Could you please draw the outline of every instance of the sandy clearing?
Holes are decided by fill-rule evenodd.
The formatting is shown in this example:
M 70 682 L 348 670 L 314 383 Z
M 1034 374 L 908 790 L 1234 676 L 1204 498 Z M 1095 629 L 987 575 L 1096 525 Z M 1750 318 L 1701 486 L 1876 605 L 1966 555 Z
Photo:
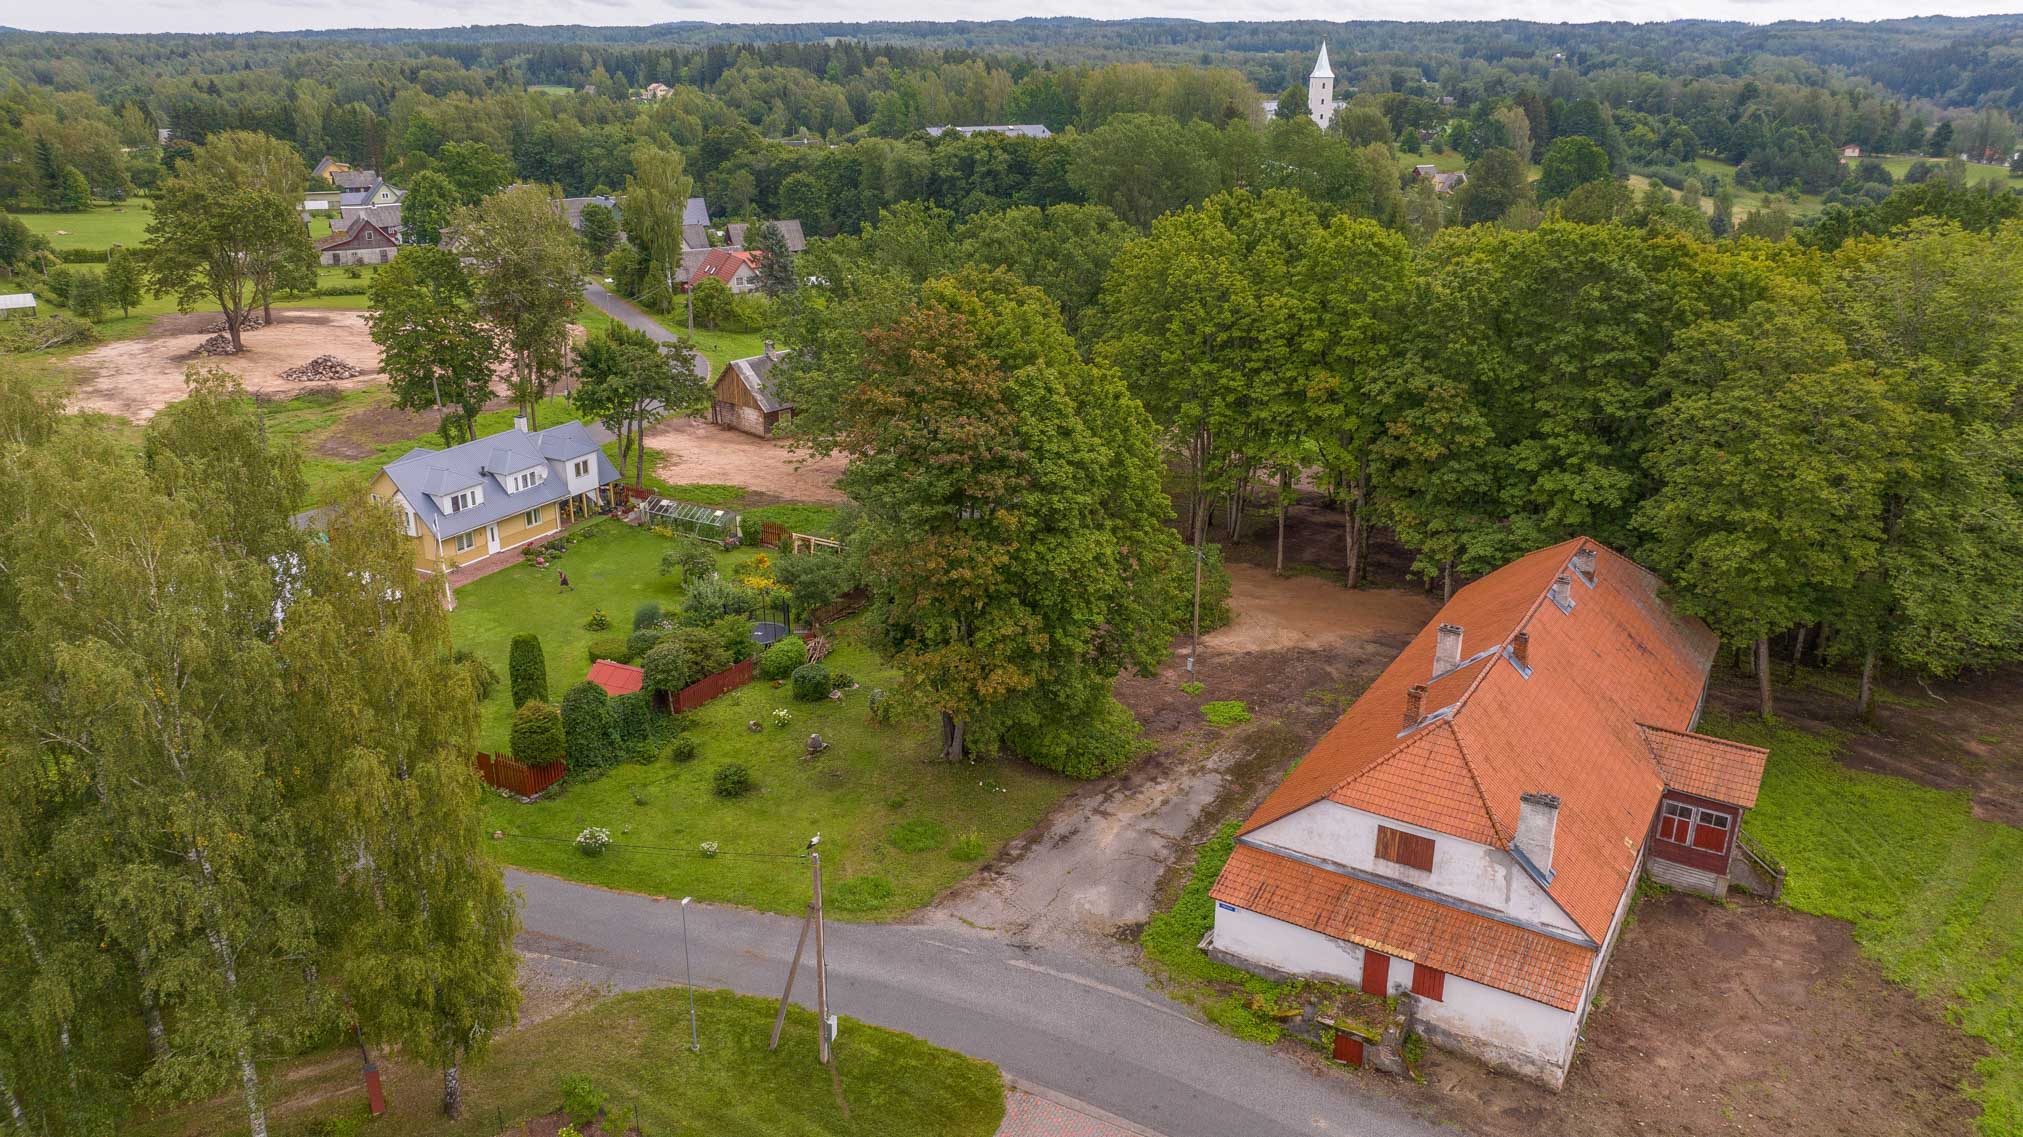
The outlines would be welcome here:
M 1231 623 L 1203 636 L 1204 650 L 1238 652 L 1330 647 L 1346 641 L 1386 636 L 1412 637 L 1440 607 L 1432 598 L 1415 590 L 1383 589 L 1348 590 L 1333 582 L 1310 576 L 1274 577 L 1269 570 L 1235 562 L 1227 566 L 1231 580 Z
M 647 433 L 647 445 L 661 455 L 654 473 L 669 482 L 726 484 L 742 487 L 760 504 L 767 500 L 841 504 L 847 498 L 834 486 L 847 461 L 841 454 L 819 459 L 789 448 L 784 442 L 762 439 L 697 419 L 679 418 L 662 422 Z
M 276 309 L 274 324 L 243 334 L 245 350 L 236 357 L 211 357 L 197 354 L 196 349 L 209 335 L 200 328 L 218 318 L 215 314 L 163 317 L 146 336 L 104 344 L 76 360 L 90 377 L 72 396 L 71 409 L 109 413 L 142 423 L 184 394 L 184 371 L 191 363 L 214 363 L 238 374 L 250 392 L 286 397 L 300 392 L 305 385 L 278 378 L 280 372 L 329 353 L 367 371 L 357 378 L 327 385 L 349 391 L 379 382 L 379 352 L 370 339 L 362 312 L 324 309 Z

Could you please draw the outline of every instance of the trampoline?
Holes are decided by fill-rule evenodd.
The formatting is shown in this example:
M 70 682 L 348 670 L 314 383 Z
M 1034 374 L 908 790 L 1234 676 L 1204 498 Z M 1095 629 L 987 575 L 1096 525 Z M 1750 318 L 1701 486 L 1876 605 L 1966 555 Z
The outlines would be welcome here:
M 768 646 L 786 637 L 791 633 L 786 623 L 771 621 L 758 621 L 753 624 L 752 637 L 760 646 Z

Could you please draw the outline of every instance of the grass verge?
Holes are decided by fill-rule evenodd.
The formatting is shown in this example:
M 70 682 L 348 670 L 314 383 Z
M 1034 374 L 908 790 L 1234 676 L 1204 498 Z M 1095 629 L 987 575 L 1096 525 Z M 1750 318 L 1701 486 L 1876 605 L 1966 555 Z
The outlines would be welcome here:
M 767 999 L 717 991 L 696 991 L 700 1052 L 689 1050 L 686 992 L 673 988 L 621 994 L 501 1035 L 485 1059 L 464 1067 L 465 1115 L 455 1123 L 440 1116 L 440 1074 L 396 1060 L 380 1060 L 389 1098 L 389 1112 L 365 1126 L 374 1137 L 492 1137 L 561 1108 L 563 1076 L 587 1076 L 608 1112 L 607 1134 L 637 1123 L 642 1137 L 709 1134 L 863 1137 L 989 1137 L 1003 1121 L 1003 1078 L 993 1064 L 942 1049 L 912 1036 L 843 1018 L 833 1053 L 834 1073 L 815 1062 L 816 1027 L 813 1013 L 791 1006 L 778 1052 L 765 1049 L 775 1004 Z M 282 1071 L 272 1118 L 275 1137 L 321 1137 L 333 1122 L 365 1121 L 355 1058 L 303 1062 L 299 1071 Z M 137 1128 L 144 1137 L 196 1137 L 245 1127 L 228 1097 L 173 1112 Z M 290 1109 L 290 1099 L 314 1103 Z
M 1147 959 L 1155 964 L 1169 996 L 1199 1006 L 1205 1017 L 1240 1038 L 1267 1044 L 1277 1041 L 1283 1030 L 1274 1010 L 1293 1004 L 1299 984 L 1272 981 L 1210 958 L 1198 945 L 1213 926 L 1214 902 L 1208 893 L 1233 851 L 1239 822 L 1227 822 L 1200 848 L 1188 880 L 1171 907 L 1152 916 L 1141 933 L 1141 946 Z
M 1987 1137 L 2023 1133 L 2023 831 L 1973 818 L 1967 794 L 1927 788 L 1900 778 L 1847 769 L 1834 759 L 1837 736 L 1712 717 L 1702 729 L 1771 750 L 1758 806 L 1745 820 L 1745 829 L 1785 864 L 1788 874 L 1784 901 L 1799 910 L 1849 921 L 1863 950 L 1878 961 L 1891 978 L 1946 1004 L 1949 1016 L 1966 1032 L 1987 1041 L 1996 1052 L 1978 1065 L 1983 1084 L 1968 1089 L 1984 1106 L 1978 1130 Z

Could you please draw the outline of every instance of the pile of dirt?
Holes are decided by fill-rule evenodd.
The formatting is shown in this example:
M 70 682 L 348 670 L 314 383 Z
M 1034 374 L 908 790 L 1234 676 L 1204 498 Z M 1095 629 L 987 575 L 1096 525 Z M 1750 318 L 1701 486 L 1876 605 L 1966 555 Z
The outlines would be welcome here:
M 355 378 L 364 374 L 363 370 L 335 356 L 326 354 L 314 357 L 303 364 L 280 371 L 277 377 L 294 382 L 332 382 Z
M 239 348 L 235 346 L 229 334 L 222 332 L 210 336 L 195 347 L 196 353 L 211 356 L 227 356 L 237 354 Z
M 265 322 L 261 316 L 250 314 L 242 318 L 239 331 L 244 332 L 258 329 L 265 326 Z M 201 330 L 207 333 L 229 333 L 229 326 L 221 316 L 204 326 Z

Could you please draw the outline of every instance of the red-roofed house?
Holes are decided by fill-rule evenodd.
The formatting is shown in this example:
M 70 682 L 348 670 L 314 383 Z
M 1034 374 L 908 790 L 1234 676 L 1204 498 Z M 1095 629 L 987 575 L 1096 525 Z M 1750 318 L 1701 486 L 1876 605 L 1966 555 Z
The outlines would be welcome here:
M 1415 1028 L 1431 1040 L 1556 1087 L 1563 1083 L 1580 1028 L 1642 871 L 1673 886 L 1722 896 L 1734 876 L 1771 883 L 1739 850 L 1740 815 L 1755 804 L 1766 752 L 1694 733 L 1718 639 L 1703 624 L 1670 611 L 1655 575 L 1591 541 L 1579 539 L 1535 552 L 1461 590 L 1248 819 L 1211 894 L 1217 902 L 1211 948 L 1217 956 L 1253 970 L 1350 982 L 1376 994 L 1406 993 Z
M 642 690 L 644 683 L 643 668 L 601 659 L 593 662 L 586 679 L 603 688 L 610 697 L 636 693 Z
M 733 294 L 747 294 L 757 289 L 759 285 L 757 265 L 760 258 L 756 252 L 744 249 L 716 248 L 709 251 L 695 267 L 691 276 L 691 284 L 703 278 L 715 278 L 727 285 Z

